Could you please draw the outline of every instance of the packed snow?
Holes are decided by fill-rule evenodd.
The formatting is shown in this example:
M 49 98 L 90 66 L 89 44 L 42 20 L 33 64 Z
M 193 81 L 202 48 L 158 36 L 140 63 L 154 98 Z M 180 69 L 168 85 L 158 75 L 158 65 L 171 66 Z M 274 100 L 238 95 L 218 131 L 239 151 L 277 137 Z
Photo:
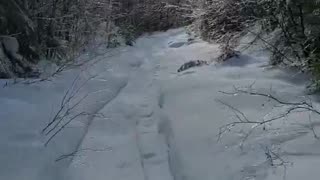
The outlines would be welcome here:
M 307 82 L 307 77 L 292 70 L 287 70 L 268 66 L 268 52 L 257 49 L 246 49 L 239 58 L 234 58 L 222 63 L 213 63 L 207 66 L 193 68 L 177 74 L 177 70 L 183 63 L 193 60 L 213 61 L 219 54 L 219 45 L 205 42 L 200 40 L 188 41 L 189 37 L 183 28 L 165 32 L 146 35 L 138 39 L 134 47 L 123 47 L 107 51 L 100 47 L 98 55 L 85 54 L 81 58 L 91 60 L 85 66 L 66 71 L 51 80 L 29 84 L 19 83 L 12 85 L 6 85 L 6 81 L 1 81 L 1 85 L 6 87 L 0 89 L 0 179 L 7 180 L 178 180 L 283 180 L 318 179 L 320 162 L 320 141 L 316 138 L 319 127 L 318 116 L 307 112 L 295 113 L 258 129 L 252 125 L 243 125 L 235 127 L 218 138 L 221 127 L 236 120 L 232 107 L 242 113 L 250 120 L 260 120 L 281 114 L 285 107 L 279 106 L 268 98 L 238 93 L 228 94 L 222 92 L 233 92 L 235 88 L 247 88 L 264 93 L 270 93 L 284 101 L 295 102 L 308 98 L 314 101 L 313 108 L 320 108 L 316 97 L 306 95 L 305 87 Z M 66 116 L 58 126 L 50 132 L 41 132 L 61 108 L 64 97 L 72 97 L 66 108 L 76 105 Z M 50 137 L 71 118 L 77 116 L 49 141 Z M 242 40 L 247 41 L 251 37 L 247 37 Z

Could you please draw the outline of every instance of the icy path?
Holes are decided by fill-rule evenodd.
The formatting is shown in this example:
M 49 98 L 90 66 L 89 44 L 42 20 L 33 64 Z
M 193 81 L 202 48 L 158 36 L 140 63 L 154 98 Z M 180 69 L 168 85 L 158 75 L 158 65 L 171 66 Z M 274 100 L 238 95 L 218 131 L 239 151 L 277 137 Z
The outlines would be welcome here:
M 233 113 L 216 100 L 220 100 L 238 108 L 250 119 L 260 119 L 271 111 L 275 113 L 271 102 L 264 98 L 243 95 L 227 96 L 218 91 L 231 91 L 233 86 L 242 87 L 255 83 L 254 88 L 263 92 L 274 91 L 279 97 L 294 101 L 296 97 L 304 95 L 304 79 L 291 73 L 275 69 L 269 69 L 264 66 L 268 60 L 265 52 L 255 51 L 248 51 L 239 59 L 233 59 L 222 65 L 213 65 L 191 69 L 182 73 L 175 72 L 185 62 L 196 59 L 209 60 L 218 55 L 218 45 L 197 41 L 191 44 L 186 43 L 188 38 L 184 31 L 180 29 L 143 37 L 138 40 L 136 46 L 117 49 L 111 58 L 108 54 L 97 57 L 102 60 L 83 70 L 73 70 L 65 73 L 54 81 L 27 86 L 19 85 L 0 89 L 0 163 L 0 179 L 21 180 L 138 180 L 282 180 L 284 177 L 289 180 L 318 179 L 320 162 L 320 143 L 315 139 L 309 127 L 308 114 L 300 113 L 267 127 L 267 131 L 258 130 L 249 137 L 244 145 L 240 147 L 241 141 L 250 127 L 242 127 L 225 135 L 220 142 L 216 142 L 220 127 L 232 121 Z M 45 148 L 42 144 L 48 139 L 40 131 L 59 108 L 61 99 L 80 72 L 76 86 L 80 86 L 86 79 L 91 78 L 82 88 L 77 98 L 88 95 L 84 102 L 75 109 L 75 113 L 84 111 L 95 115 L 82 117 L 74 121 Z M 265 154 L 271 151 L 282 158 L 286 166 L 273 167 Z M 314 130 L 317 131 L 319 123 L 314 123 Z M 68 155 L 63 158 L 56 162 L 61 155 Z

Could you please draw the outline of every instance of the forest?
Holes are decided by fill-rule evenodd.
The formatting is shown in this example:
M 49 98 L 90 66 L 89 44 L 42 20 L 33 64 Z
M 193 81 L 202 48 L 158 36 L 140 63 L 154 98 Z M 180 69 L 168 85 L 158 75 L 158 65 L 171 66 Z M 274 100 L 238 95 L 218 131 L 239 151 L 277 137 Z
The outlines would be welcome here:
M 0 6 L 0 30 L 2 47 L 0 57 L 1 66 L 0 73 L 2 78 L 25 77 L 32 77 L 38 74 L 35 66 L 40 58 L 48 58 L 56 63 L 63 64 L 63 61 L 71 61 L 83 50 L 90 44 L 96 43 L 94 39 L 100 35 L 100 39 L 106 43 L 106 48 L 119 46 L 118 35 L 124 39 L 125 44 L 132 44 L 135 39 L 144 32 L 149 32 L 168 29 L 188 24 L 191 20 L 187 15 L 190 11 L 190 9 L 180 7 L 181 1 L 171 1 L 161 2 L 149 0 L 142 1 L 128 0 L 50 0 L 11 0 L 9 1 L 1 1 Z
M 320 98 L 320 0 L 0 0 L 0 180 L 204 180 L 319 180 L 320 153 Z
M 36 65 L 39 60 L 45 58 L 59 64 L 63 64 L 74 59 L 91 44 L 104 42 L 107 48 L 117 47 L 122 43 L 132 45 L 135 39 L 145 32 L 164 31 L 169 29 L 188 25 L 193 27 L 191 31 L 198 33 L 204 40 L 227 43 L 248 32 L 252 26 L 261 26 L 259 32 L 255 32 L 258 38 L 266 34 L 276 33 L 276 41 L 265 42 L 269 48 L 274 52 L 271 61 L 276 64 L 281 63 L 297 66 L 303 70 L 312 72 L 318 77 L 318 56 L 319 34 L 318 30 L 319 20 L 319 2 L 315 0 L 306 2 L 297 0 L 260 0 L 256 1 L 246 0 L 228 0 L 224 1 L 214 0 L 170 0 L 162 1 L 140 0 L 32 0 L 12 0 L 0 2 L 0 31 L 2 47 L 0 53 L 1 62 L 0 73 L 2 78 L 27 77 L 35 77 L 39 76 Z

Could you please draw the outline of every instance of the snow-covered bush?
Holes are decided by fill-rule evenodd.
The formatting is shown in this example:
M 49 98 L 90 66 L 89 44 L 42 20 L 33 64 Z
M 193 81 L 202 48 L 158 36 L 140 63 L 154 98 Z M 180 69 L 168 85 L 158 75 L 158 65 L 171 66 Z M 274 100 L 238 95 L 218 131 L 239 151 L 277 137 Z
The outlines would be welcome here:
M 264 28 L 262 29 L 267 29 L 271 31 L 277 30 L 281 32 L 277 34 L 277 39 L 273 44 L 273 55 L 271 61 L 272 64 L 283 64 L 297 67 L 305 71 L 313 73 L 314 77 L 314 82 L 312 86 L 316 89 L 319 89 L 320 70 L 320 30 L 319 32 L 320 24 L 320 3 L 316 0 L 305 1 L 299 0 L 290 0 L 286 1 L 274 0 L 260 0 L 264 6 L 261 6 L 265 13 L 259 20 Z M 267 3 L 271 6 L 266 6 Z
M 189 24 L 191 21 L 191 17 L 187 15 L 192 13 L 191 7 L 183 6 L 187 5 L 177 0 L 152 1 L 135 2 L 134 0 L 130 0 L 133 2 L 125 4 L 123 11 L 124 15 L 116 20 L 116 24 L 122 27 L 123 31 L 126 33 L 126 37 L 129 37 L 127 32 L 131 33 L 130 38 L 139 35 L 144 32 L 148 32 L 168 30 L 168 29 L 178 27 Z
M 214 40 L 218 42 L 223 42 L 229 39 L 229 37 L 241 32 L 247 27 L 253 23 L 256 19 L 257 13 L 255 9 L 257 9 L 257 2 L 253 1 L 233 0 L 227 0 L 223 1 L 219 0 L 205 0 L 204 7 L 205 13 L 200 17 L 201 21 L 200 28 L 201 36 L 205 39 L 210 40 Z
M 16 38 L 19 42 L 20 47 L 19 52 L 22 56 L 30 62 L 36 64 L 41 57 L 45 57 L 52 60 L 56 63 L 60 63 L 60 61 L 71 60 L 79 54 L 83 48 L 93 43 L 94 39 L 99 35 L 99 43 L 103 38 L 107 47 L 115 47 L 119 45 L 118 36 L 123 35 L 127 45 L 132 44 L 137 36 L 144 32 L 150 32 L 160 30 L 165 30 L 187 24 L 191 18 L 182 15 L 192 12 L 187 8 L 182 8 L 178 5 L 183 1 L 177 0 L 153 1 L 147 0 L 71 0 L 66 1 L 58 0 L 27 0 L 0 1 L 0 36 L 8 36 Z M 0 69 L 4 77 L 16 76 L 21 77 L 21 75 L 14 72 L 10 75 Z M 106 25 L 102 28 L 104 33 L 101 33 L 101 23 Z M 120 27 L 120 32 L 115 30 L 115 26 Z M 2 58 L 0 63 L 5 64 Z
M 260 32 L 255 32 L 256 38 L 262 40 L 273 53 L 271 60 L 271 65 L 282 64 L 297 67 L 305 71 L 312 72 L 315 78 L 315 84 L 319 84 L 320 74 L 320 30 L 320 2 L 316 0 L 305 1 L 301 0 L 258 0 L 254 1 L 250 0 L 202 0 L 202 8 L 204 12 L 198 18 L 200 21 L 200 35 L 207 40 L 213 40 L 222 43 L 227 43 L 230 48 L 229 43 L 235 40 L 242 32 L 251 33 L 248 27 L 259 24 L 260 28 Z M 271 41 L 261 38 L 265 35 L 270 36 L 276 36 Z

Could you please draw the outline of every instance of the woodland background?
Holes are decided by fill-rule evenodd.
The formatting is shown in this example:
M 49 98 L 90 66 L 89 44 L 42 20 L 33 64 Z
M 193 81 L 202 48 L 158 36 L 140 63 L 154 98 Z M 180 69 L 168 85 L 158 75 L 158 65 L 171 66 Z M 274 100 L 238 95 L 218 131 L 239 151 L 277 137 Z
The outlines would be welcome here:
M 154 0 L 1 0 L 0 8 L 0 78 L 38 77 L 37 63 L 44 58 L 59 65 L 71 62 L 81 53 L 88 50 L 90 44 L 103 44 L 107 48 L 112 48 L 121 45 L 134 45 L 134 40 L 144 32 L 162 31 L 183 26 L 188 26 L 190 31 L 207 40 L 225 44 L 224 54 L 236 46 L 238 38 L 247 33 L 253 33 L 257 40 L 264 42 L 267 48 L 272 52 L 271 64 L 275 65 L 280 64 L 297 67 L 301 70 L 312 73 L 314 84 L 317 88 L 320 77 L 320 33 L 319 29 L 320 23 L 320 4 L 318 0 L 305 1 L 301 0 L 164 0 L 160 1 Z M 252 27 L 258 27 L 253 32 Z

